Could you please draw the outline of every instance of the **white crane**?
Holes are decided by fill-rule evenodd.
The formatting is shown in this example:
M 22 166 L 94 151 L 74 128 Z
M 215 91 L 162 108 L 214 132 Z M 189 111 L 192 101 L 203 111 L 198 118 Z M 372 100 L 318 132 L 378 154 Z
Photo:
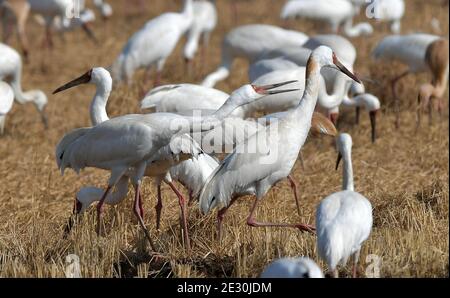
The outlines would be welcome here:
M 71 26 L 72 21 L 70 20 L 72 16 L 75 16 L 77 12 L 81 12 L 84 7 L 78 4 L 85 4 L 70 0 L 28 0 L 30 7 L 32 13 L 35 13 L 43 16 L 45 21 L 46 29 L 46 39 L 45 39 L 47 47 L 53 47 L 52 35 L 51 33 L 55 18 L 59 17 L 60 20 L 63 27 L 67 27 Z M 89 22 L 82 22 L 78 25 L 80 25 L 90 39 L 97 43 L 97 41 L 94 34 L 89 25 Z
M 353 66 L 356 60 L 357 53 L 355 48 L 350 41 L 338 35 L 329 34 L 327 35 L 317 35 L 311 38 L 301 47 L 285 47 L 266 52 L 261 55 L 259 59 L 271 59 L 270 61 L 260 61 L 264 67 L 259 67 L 258 62 L 249 68 L 253 71 L 252 76 L 259 76 L 254 82 L 256 83 L 268 80 L 272 80 L 274 76 L 290 79 L 295 76 L 305 68 L 296 68 L 291 64 L 286 63 L 285 60 L 289 60 L 300 66 L 306 66 L 307 61 L 311 51 L 321 45 L 325 45 L 333 49 L 339 59 L 349 70 L 353 70 Z M 331 69 L 325 69 L 322 71 L 321 86 L 319 96 L 319 106 L 325 110 L 336 125 L 339 106 L 351 87 L 358 87 L 360 84 L 350 81 L 346 76 L 341 73 Z M 293 98 L 282 95 L 276 97 L 267 97 L 263 101 L 247 106 L 246 110 L 257 105 L 261 108 L 266 108 L 271 105 L 270 112 L 281 111 L 294 106 L 298 103 L 297 99 L 302 97 L 300 96 Z M 303 91 L 302 81 L 301 79 L 296 87 Z M 268 72 L 276 70 L 273 74 Z M 273 59 L 277 57 L 282 60 Z
M 167 59 L 175 48 L 179 40 L 191 26 L 193 19 L 193 0 L 184 0 L 184 7 L 181 13 L 165 13 L 149 21 L 129 39 L 112 67 L 114 81 L 131 83 L 132 78 L 135 71 L 141 68 L 147 68 L 148 73 L 154 65 L 156 67 L 156 75 L 154 84 L 159 85 L 163 68 Z
M 224 39 L 222 46 L 221 63 L 217 70 L 207 76 L 202 83 L 203 86 L 209 87 L 213 87 L 220 81 L 226 79 L 229 75 L 234 59 L 239 58 L 245 58 L 251 63 L 255 61 L 262 53 L 266 51 L 289 46 L 301 46 L 307 41 L 308 37 L 304 34 L 300 32 L 290 30 L 286 30 L 275 26 L 259 24 L 251 24 L 238 27 L 229 32 Z
M 281 14 L 281 18 L 284 19 L 299 17 L 322 21 L 329 23 L 334 33 L 337 33 L 342 24 L 346 35 L 350 37 L 354 37 L 362 35 L 369 35 L 373 33 L 373 27 L 368 23 L 360 23 L 356 25 L 353 25 L 353 18 L 358 12 L 358 8 L 349 1 L 347 0 L 290 0 L 283 6 Z
M 345 265 L 349 257 L 353 254 L 354 258 L 353 277 L 356 277 L 356 270 L 362 244 L 369 237 L 372 227 L 372 207 L 369 201 L 362 195 L 354 191 L 353 174 L 351 156 L 352 140 L 350 135 L 346 134 L 341 134 L 337 139 L 337 146 L 339 153 L 336 169 L 338 168 L 339 162 L 342 157 L 344 161 L 343 178 L 343 191 L 331 194 L 321 201 L 316 212 L 316 222 L 317 242 L 318 252 L 320 257 L 328 263 L 329 270 L 333 271 L 335 277 L 338 277 L 337 265 Z
M 207 213 L 213 209 L 219 207 L 223 216 L 238 197 L 244 194 L 250 194 L 256 197 L 247 220 L 247 224 L 253 227 L 289 227 L 298 228 L 303 231 L 313 231 L 314 227 L 303 224 L 278 224 L 258 222 L 253 218 L 258 205 L 272 186 L 289 175 L 296 161 L 310 129 L 312 116 L 316 105 L 319 89 L 320 70 L 324 67 L 333 67 L 338 69 L 358 81 L 356 77 L 342 65 L 329 47 L 321 46 L 312 52 L 306 71 L 306 85 L 304 94 L 296 108 L 291 110 L 282 118 L 277 121 L 277 125 L 270 125 L 236 146 L 234 152 L 226 157 L 219 167 L 211 176 L 201 192 L 200 199 L 200 207 L 203 213 Z
M 306 257 L 298 257 L 296 258 L 284 258 L 278 259 L 266 266 L 260 277 L 261 278 L 324 278 L 322 270 L 319 267 L 314 261 Z
M 404 0 L 377 0 L 369 4 L 368 10 L 373 16 L 377 21 L 389 22 L 391 31 L 395 34 L 399 34 L 401 30 L 401 21 L 404 15 L 405 11 L 405 7 Z
M 12 88 L 6 83 L 2 81 L 0 81 L 0 135 L 3 135 L 4 131 L 6 116 L 12 108 L 14 100 L 14 93 Z
M 191 26 L 187 33 L 187 40 L 184 49 L 184 56 L 188 64 L 193 60 L 198 49 L 200 40 L 201 38 L 203 44 L 201 48 L 201 62 L 202 67 L 207 64 L 205 52 L 208 46 L 210 38 L 211 33 L 215 28 L 217 24 L 218 18 L 216 9 L 215 4 L 209 1 L 203 0 L 193 1 L 193 21 Z
M 203 127 L 200 125 L 216 125 L 231 112 L 236 108 L 264 96 L 269 93 L 287 92 L 291 90 L 268 91 L 283 84 L 259 87 L 246 85 L 234 92 L 228 101 L 214 114 L 201 120 L 168 113 L 161 113 L 142 115 L 126 115 L 108 120 L 105 107 L 111 88 L 112 80 L 103 79 L 110 75 L 106 70 L 96 68 L 55 90 L 57 93 L 81 84 L 94 83 L 98 86 L 91 108 L 91 118 L 95 126 L 91 128 L 83 128 L 75 130 L 65 136 L 59 143 L 56 149 L 57 164 L 62 173 L 68 166 L 78 172 L 86 167 L 94 167 L 109 170 L 111 174 L 108 185 L 97 207 L 97 226 L 99 232 L 102 207 L 105 200 L 112 189 L 124 175 L 130 177 L 135 188 L 135 198 L 134 211 L 153 249 L 154 247 L 141 215 L 141 207 L 140 187 L 142 179 L 150 165 L 154 162 L 158 162 L 158 152 L 173 141 L 173 137 Z M 167 149 L 175 156 L 181 152 L 174 152 L 170 145 Z
M 141 109 L 150 109 L 159 112 L 166 112 L 177 113 L 195 110 L 218 110 L 225 102 L 229 98 L 229 94 L 226 93 L 217 89 L 205 87 L 200 85 L 190 84 L 173 84 L 171 85 L 163 85 L 150 90 L 141 101 Z M 239 109 L 232 113 L 235 114 Z
M 435 35 L 420 33 L 401 35 L 394 35 L 388 36 L 381 40 L 373 51 L 373 57 L 377 60 L 383 60 L 387 62 L 396 61 L 400 62 L 408 67 L 406 70 L 391 80 L 392 95 L 393 94 L 396 113 L 396 119 L 395 123 L 397 128 L 399 127 L 399 99 L 396 90 L 396 84 L 403 78 L 409 74 L 413 73 L 430 72 L 432 76 L 431 88 L 427 88 L 432 91 L 431 93 L 433 98 L 440 99 L 444 94 L 447 88 L 449 65 L 449 47 L 448 40 Z
M 48 124 L 47 117 L 45 113 L 45 108 L 48 102 L 46 94 L 40 90 L 32 90 L 24 92 L 22 89 L 21 78 L 22 80 L 22 60 L 19 53 L 12 48 L 4 44 L 0 43 L 0 79 L 9 83 L 14 92 L 14 97 L 17 102 L 21 104 L 25 104 L 31 102 L 34 104 L 41 115 L 41 119 L 47 129 Z

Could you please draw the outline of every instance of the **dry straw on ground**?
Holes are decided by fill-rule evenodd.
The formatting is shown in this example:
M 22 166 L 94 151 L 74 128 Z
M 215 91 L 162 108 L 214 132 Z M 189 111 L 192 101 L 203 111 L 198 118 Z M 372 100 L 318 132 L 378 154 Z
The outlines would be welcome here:
M 168 258 L 154 260 L 146 253 L 144 239 L 131 211 L 131 196 L 121 205 L 106 211 L 107 236 L 99 237 L 95 234 L 93 212 L 89 212 L 68 239 L 62 239 L 63 226 L 71 212 L 74 195 L 80 187 L 90 185 L 103 187 L 108 173 L 90 169 L 77 176 L 70 171 L 62 178 L 57 169 L 53 153 L 57 141 L 71 129 L 89 125 L 88 106 L 94 91 L 93 87 L 84 86 L 49 98 L 50 128 L 45 131 L 33 106 L 15 106 L 8 119 L 5 135 L 0 140 L 0 277 L 60 277 L 65 275 L 66 256 L 73 253 L 80 256 L 82 275 L 86 277 L 136 276 L 183 277 L 256 277 L 270 260 L 283 256 L 306 255 L 318 261 L 314 237 L 294 230 L 249 228 L 245 224 L 251 198 L 243 198 L 230 211 L 225 223 L 225 236 L 222 246 L 216 242 L 214 215 L 202 217 L 195 205 L 190 208 L 189 221 L 193 250 L 189 256 L 184 253 L 180 235 L 177 200 L 168 188 L 164 187 L 164 215 L 161 233 L 154 230 L 155 187 L 150 180 L 146 180 L 144 189 L 146 221 L 160 248 Z M 374 230 L 363 250 L 360 269 L 362 277 L 369 263 L 366 257 L 372 253 L 381 257 L 381 277 L 448 277 L 449 232 L 448 227 L 448 159 L 449 155 L 448 112 L 432 126 L 424 125 L 415 135 L 415 101 L 419 84 L 428 80 L 427 75 L 406 78 L 399 86 L 402 101 L 401 128 L 395 131 L 391 105 L 391 95 L 387 87 L 388 78 L 399 72 L 401 66 L 375 64 L 370 58 L 370 51 L 381 37 L 389 32 L 385 26 L 377 24 L 374 36 L 352 39 L 358 51 L 357 72 L 380 82 L 368 85 L 369 91 L 379 96 L 384 104 L 379 126 L 379 139 L 373 146 L 370 141 L 368 116 L 364 115 L 359 126 L 353 126 L 354 111 L 344 111 L 339 130 L 351 133 L 354 139 L 353 157 L 356 189 L 370 199 L 374 208 Z M 165 11 L 179 9 L 181 1 L 152 0 L 147 13 L 132 12 L 125 16 L 122 1 L 111 0 L 115 13 L 114 18 L 106 23 L 98 21 L 94 28 L 102 44 L 94 45 L 80 32 L 67 33 L 62 41 L 58 38 L 53 52 L 47 52 L 39 48 L 44 30 L 30 21 L 28 31 L 33 47 L 30 63 L 24 66 L 24 89 L 41 88 L 48 94 L 58 86 L 96 66 L 109 66 L 129 36 L 147 20 Z M 314 223 L 315 208 L 322 197 L 340 189 L 342 173 L 334 171 L 335 153 L 330 139 L 309 140 L 304 150 L 306 170 L 297 165 L 293 173 L 299 184 L 303 215 L 299 218 L 287 181 L 271 189 L 258 213 L 258 218 L 277 221 Z M 227 1 L 218 1 L 220 21 L 211 41 L 207 64 L 197 60 L 196 73 L 187 78 L 182 67 L 181 45 L 169 60 L 164 77 L 164 83 L 183 82 L 198 82 L 219 63 L 221 38 L 234 26 Z M 406 0 L 407 11 L 403 24 L 403 32 L 418 31 L 432 32 L 430 17 L 435 17 L 440 21 L 444 35 L 448 36 L 448 8 L 439 6 L 442 1 Z M 239 15 L 238 24 L 263 23 L 282 25 L 278 15 L 284 1 L 262 0 L 250 0 L 238 2 Z M 113 91 L 108 109 L 112 116 L 138 111 L 140 84 L 130 89 L 121 87 Z M 229 92 L 247 82 L 247 63 L 239 60 L 234 66 L 231 78 L 217 86 Z M 310 34 L 324 31 L 322 26 L 303 21 L 292 21 L 287 25 Z M 349 275 L 348 269 L 343 269 L 341 275 Z

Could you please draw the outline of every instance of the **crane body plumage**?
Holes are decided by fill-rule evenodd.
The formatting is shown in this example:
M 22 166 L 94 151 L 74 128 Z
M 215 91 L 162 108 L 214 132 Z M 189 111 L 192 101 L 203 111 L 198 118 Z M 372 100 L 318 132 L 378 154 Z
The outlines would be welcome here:
M 4 134 L 4 129 L 6 116 L 11 109 L 13 105 L 14 99 L 14 93 L 12 88 L 6 83 L 2 81 L 0 81 L 0 135 Z
M 291 110 L 285 114 L 284 118 L 278 119 L 277 125 L 270 125 L 237 145 L 234 151 L 224 159 L 220 166 L 212 174 L 203 188 L 200 197 L 200 207 L 203 213 L 207 213 L 217 207 L 225 209 L 229 207 L 237 196 L 248 193 L 257 196 L 247 223 L 252 226 L 274 226 L 295 227 L 308 231 L 312 230 L 306 225 L 285 225 L 263 224 L 256 222 L 253 218 L 253 214 L 258 203 L 266 194 L 272 186 L 289 175 L 298 157 L 300 150 L 305 142 L 311 126 L 311 121 L 317 101 L 319 90 L 320 71 L 322 67 L 335 65 L 344 72 L 355 78 L 338 60 L 330 48 L 322 46 L 313 51 L 307 65 L 305 91 L 296 108 Z
M 261 278 L 322 278 L 324 277 L 322 272 L 318 265 L 312 260 L 308 258 L 304 257 L 298 257 L 296 258 L 284 258 L 278 259 L 266 266 L 260 277 Z
M 363 241 L 367 240 L 371 232 L 373 220 L 372 213 L 372 207 L 369 201 L 362 195 L 354 191 L 353 173 L 351 155 L 352 140 L 350 135 L 346 134 L 341 134 L 337 139 L 337 144 L 339 152 L 338 163 L 342 156 L 344 162 L 343 177 L 343 190 L 339 192 L 332 194 L 323 199 L 317 208 L 316 215 L 317 249 L 320 257 L 327 262 L 330 270 L 334 272 L 335 278 L 338 275 L 337 270 L 337 265 L 346 265 L 349 257 L 354 255 L 354 267 L 353 276 L 356 277 L 356 266 Z
M 207 76 L 202 83 L 203 86 L 212 87 L 220 81 L 226 79 L 229 75 L 234 59 L 239 57 L 247 59 L 251 63 L 255 61 L 263 52 L 274 49 L 290 46 L 302 46 L 306 41 L 308 37 L 304 34 L 300 32 L 290 30 L 286 30 L 275 26 L 258 24 L 251 24 L 238 27 L 229 32 L 224 39 L 222 46 L 221 64 L 217 70 Z
M 29 102 L 32 102 L 40 113 L 44 125 L 47 126 L 47 119 L 45 114 L 45 110 L 48 100 L 44 92 L 40 90 L 31 90 L 24 92 L 22 88 L 22 60 L 20 54 L 12 48 L 4 44 L 0 43 L 0 79 L 8 83 L 14 91 L 14 97 L 17 102 L 21 104 L 25 104 Z
M 156 79 L 159 80 L 159 74 L 162 70 L 167 59 L 173 51 L 179 40 L 191 26 L 193 18 L 192 0 L 185 0 L 184 8 L 182 13 L 165 13 L 149 21 L 129 39 L 127 43 L 112 66 L 113 77 L 115 81 L 120 82 L 126 81 L 130 83 L 135 71 L 141 68 L 149 68 L 156 66 L 158 74 Z
M 203 38 L 203 47 L 206 47 L 208 45 L 211 33 L 215 28 L 217 24 L 218 18 L 216 9 L 215 4 L 209 1 L 193 1 L 193 20 L 192 24 L 187 33 L 187 40 L 184 49 L 184 57 L 189 60 L 193 59 L 198 49 L 200 38 Z

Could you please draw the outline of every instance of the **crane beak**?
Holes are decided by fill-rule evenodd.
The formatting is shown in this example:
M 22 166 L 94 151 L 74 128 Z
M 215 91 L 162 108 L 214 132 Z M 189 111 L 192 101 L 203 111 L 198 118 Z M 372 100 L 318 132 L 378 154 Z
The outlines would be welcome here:
M 371 125 L 371 135 L 372 143 L 375 143 L 376 139 L 376 117 L 378 110 L 374 110 L 376 111 L 371 111 L 369 112 Z
M 301 90 L 299 89 L 293 89 L 277 90 L 273 90 L 273 89 L 286 85 L 299 81 L 295 80 L 291 80 L 293 81 L 288 81 L 280 83 L 262 86 L 258 86 L 252 85 L 256 93 L 264 95 L 270 95 L 282 93 L 291 92 Z
M 345 74 L 352 79 L 357 82 L 361 84 L 361 80 L 354 74 L 350 71 L 339 61 L 334 53 L 333 54 L 333 62 L 338 69 L 343 73 Z
M 90 71 L 75 79 L 56 89 L 53 93 L 54 94 L 55 94 L 79 85 L 89 83 L 91 79 L 92 71 L 91 69 Z
M 342 155 L 339 151 L 337 159 L 336 164 L 335 170 L 338 170 L 340 162 L 342 158 Z

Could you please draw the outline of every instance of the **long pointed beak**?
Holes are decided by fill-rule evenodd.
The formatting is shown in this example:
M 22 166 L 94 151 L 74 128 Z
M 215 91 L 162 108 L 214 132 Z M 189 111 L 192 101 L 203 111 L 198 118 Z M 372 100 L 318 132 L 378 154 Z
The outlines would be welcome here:
M 76 79 L 75 79 L 56 89 L 53 93 L 54 94 L 58 93 L 62 91 L 66 90 L 79 85 L 88 83 L 91 79 L 92 70 L 89 71 Z
M 337 159 L 336 164 L 335 170 L 338 170 L 340 162 L 342 158 L 342 155 L 339 151 Z
M 375 143 L 376 139 L 376 119 L 377 111 L 379 110 L 374 110 L 376 111 L 371 111 L 369 112 L 371 125 L 371 135 L 372 143 Z
M 350 71 L 339 61 L 335 55 L 333 57 L 333 61 L 335 65 L 341 72 L 345 74 L 349 77 L 355 81 L 359 83 L 361 83 L 361 80 L 354 74 Z
M 256 86 L 252 85 L 255 91 L 260 94 L 266 95 L 270 95 L 282 93 L 291 92 L 301 90 L 299 89 L 293 89 L 277 90 L 273 90 L 273 89 L 290 84 L 294 83 L 295 82 L 299 82 L 296 80 L 290 80 L 292 81 L 288 81 L 280 83 L 262 86 Z

